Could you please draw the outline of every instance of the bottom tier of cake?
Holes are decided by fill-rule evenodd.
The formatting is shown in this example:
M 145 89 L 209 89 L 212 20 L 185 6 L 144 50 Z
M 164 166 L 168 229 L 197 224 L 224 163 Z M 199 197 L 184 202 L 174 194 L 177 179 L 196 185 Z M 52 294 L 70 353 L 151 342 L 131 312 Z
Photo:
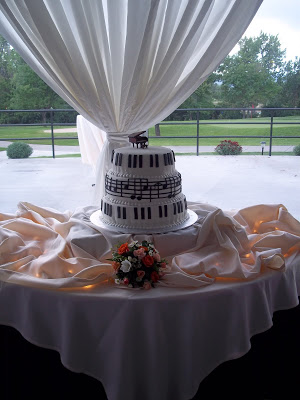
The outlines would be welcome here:
M 159 204 L 151 203 L 137 203 L 131 204 L 113 199 L 112 197 L 106 195 L 101 202 L 101 218 L 106 224 L 120 228 L 156 229 L 174 227 L 183 223 L 190 217 L 187 211 L 187 202 L 185 197 L 182 193 L 172 199 L 169 199 L 164 202 L 160 201 Z

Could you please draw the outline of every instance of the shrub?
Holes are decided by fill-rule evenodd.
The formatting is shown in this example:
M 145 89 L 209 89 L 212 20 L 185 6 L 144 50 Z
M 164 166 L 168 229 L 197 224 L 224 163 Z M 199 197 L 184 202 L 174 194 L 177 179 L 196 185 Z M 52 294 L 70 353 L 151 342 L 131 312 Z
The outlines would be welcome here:
M 300 156 L 300 144 L 296 146 L 293 148 L 293 151 L 296 156 Z
M 27 158 L 32 154 L 33 150 L 28 144 L 21 142 L 15 142 L 11 144 L 10 144 L 7 149 L 7 154 L 8 158 L 14 159 L 23 158 Z
M 242 153 L 242 148 L 239 144 L 238 142 L 234 142 L 230 140 L 223 140 L 225 141 L 221 141 L 221 142 L 215 149 L 216 152 L 221 155 L 238 155 Z

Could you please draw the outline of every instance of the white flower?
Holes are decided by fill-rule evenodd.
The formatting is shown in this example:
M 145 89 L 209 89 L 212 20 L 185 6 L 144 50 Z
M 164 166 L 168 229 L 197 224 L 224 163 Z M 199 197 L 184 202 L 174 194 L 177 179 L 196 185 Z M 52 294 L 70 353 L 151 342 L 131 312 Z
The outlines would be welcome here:
M 120 279 L 115 279 L 115 283 L 118 284 L 120 284 Z
M 130 261 L 132 261 L 132 257 L 130 256 L 128 256 L 128 261 L 132 262 Z
M 120 269 L 125 273 L 129 272 L 131 269 L 131 265 L 130 261 L 126 260 L 125 260 L 123 261 L 122 261 Z
M 153 256 L 153 251 L 151 250 L 149 250 L 149 255 L 152 256 Z

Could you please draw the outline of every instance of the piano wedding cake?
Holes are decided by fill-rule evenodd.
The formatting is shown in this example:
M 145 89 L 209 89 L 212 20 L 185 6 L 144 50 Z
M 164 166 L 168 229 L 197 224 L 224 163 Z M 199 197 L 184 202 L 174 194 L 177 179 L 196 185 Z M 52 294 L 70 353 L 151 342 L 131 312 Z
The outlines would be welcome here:
M 175 168 L 175 156 L 173 150 L 163 147 L 125 147 L 114 150 L 111 155 L 111 166 L 105 177 L 105 194 L 101 201 L 100 220 L 113 228 L 117 228 L 121 231 L 134 230 L 142 230 L 156 232 L 179 229 L 189 218 L 186 199 L 182 191 L 181 175 Z

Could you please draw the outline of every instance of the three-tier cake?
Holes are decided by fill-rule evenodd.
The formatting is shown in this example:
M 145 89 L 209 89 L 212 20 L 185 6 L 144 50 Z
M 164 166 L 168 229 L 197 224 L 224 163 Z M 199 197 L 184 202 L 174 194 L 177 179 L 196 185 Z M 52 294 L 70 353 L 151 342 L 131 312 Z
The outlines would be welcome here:
M 189 218 L 186 199 L 182 191 L 181 175 L 175 168 L 175 156 L 173 150 L 163 147 L 130 147 L 115 149 L 111 155 L 111 167 L 105 177 L 105 194 L 101 202 L 101 220 L 109 226 L 121 229 L 150 230 L 154 231 L 169 230 L 183 225 Z

